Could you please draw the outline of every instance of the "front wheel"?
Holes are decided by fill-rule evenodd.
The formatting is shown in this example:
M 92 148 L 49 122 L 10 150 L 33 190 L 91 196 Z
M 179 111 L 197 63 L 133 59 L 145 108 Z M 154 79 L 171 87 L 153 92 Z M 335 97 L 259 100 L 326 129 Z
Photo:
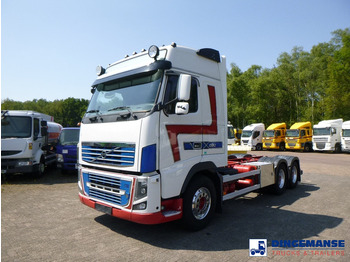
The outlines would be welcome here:
M 197 177 L 191 182 L 186 191 L 184 195 L 183 204 L 183 216 L 182 221 L 186 228 L 196 231 L 201 229 L 205 227 L 209 223 L 213 216 L 215 211 L 216 203 L 216 191 L 212 181 L 208 177 L 202 176 L 201 177 Z

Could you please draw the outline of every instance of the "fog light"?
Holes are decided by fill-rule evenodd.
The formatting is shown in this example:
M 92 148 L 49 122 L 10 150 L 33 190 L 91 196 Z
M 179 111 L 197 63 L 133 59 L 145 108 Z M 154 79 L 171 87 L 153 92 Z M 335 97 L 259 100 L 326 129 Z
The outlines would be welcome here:
M 137 204 L 133 206 L 133 209 L 136 210 L 145 210 L 147 207 L 147 202 L 144 202 Z

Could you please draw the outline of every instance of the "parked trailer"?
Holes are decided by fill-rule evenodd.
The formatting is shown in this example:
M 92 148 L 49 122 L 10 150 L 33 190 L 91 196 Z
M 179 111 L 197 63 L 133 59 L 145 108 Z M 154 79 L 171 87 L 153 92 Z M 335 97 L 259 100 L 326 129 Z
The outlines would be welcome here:
M 228 155 L 227 151 L 226 60 L 217 50 L 207 48 L 195 50 L 174 44 L 162 47 L 152 46 L 148 50 L 119 61 L 105 68 L 98 67 L 98 77 L 92 85 L 92 98 L 81 125 L 79 145 L 78 176 L 79 197 L 82 203 L 90 207 L 116 217 L 143 224 L 157 224 L 181 219 L 185 226 L 193 230 L 201 229 L 209 223 L 216 211 L 221 212 L 223 202 L 263 188 L 269 189 L 277 194 L 282 194 L 287 187 L 292 188 L 297 185 L 301 177 L 300 161 L 297 157 L 289 156 L 262 157 L 244 154 Z

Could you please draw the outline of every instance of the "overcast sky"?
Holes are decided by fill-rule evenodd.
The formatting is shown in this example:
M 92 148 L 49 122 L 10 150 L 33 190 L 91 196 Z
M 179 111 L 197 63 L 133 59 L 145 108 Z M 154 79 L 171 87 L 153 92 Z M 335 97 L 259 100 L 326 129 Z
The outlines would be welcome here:
M 91 99 L 90 86 L 96 77 L 95 70 L 97 65 L 105 66 L 133 53 L 154 44 L 161 46 L 173 42 L 196 49 L 207 47 L 214 48 L 227 57 L 227 69 L 230 70 L 230 64 L 235 63 L 243 72 L 253 65 L 259 65 L 265 68 L 272 68 L 276 63 L 278 56 L 283 52 L 290 52 L 294 46 L 301 46 L 307 51 L 319 43 L 331 41 L 333 31 L 350 27 L 350 0 L 229 0 L 225 1 L 185 0 L 169 1 L 119 0 L 1 0 L 1 99 L 9 99 L 23 101 L 43 98 L 50 101 L 71 97 Z

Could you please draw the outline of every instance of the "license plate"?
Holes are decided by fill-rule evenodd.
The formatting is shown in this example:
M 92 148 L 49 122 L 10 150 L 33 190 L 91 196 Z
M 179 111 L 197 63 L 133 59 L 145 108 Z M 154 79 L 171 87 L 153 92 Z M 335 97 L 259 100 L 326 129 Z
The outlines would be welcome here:
M 1 174 L 5 174 L 6 172 L 6 170 L 1 170 Z
M 106 206 L 96 203 L 95 205 L 95 209 L 102 212 L 107 214 L 110 215 L 112 214 L 112 208 L 107 206 Z
M 62 154 L 68 154 L 68 149 L 63 149 L 62 152 Z

